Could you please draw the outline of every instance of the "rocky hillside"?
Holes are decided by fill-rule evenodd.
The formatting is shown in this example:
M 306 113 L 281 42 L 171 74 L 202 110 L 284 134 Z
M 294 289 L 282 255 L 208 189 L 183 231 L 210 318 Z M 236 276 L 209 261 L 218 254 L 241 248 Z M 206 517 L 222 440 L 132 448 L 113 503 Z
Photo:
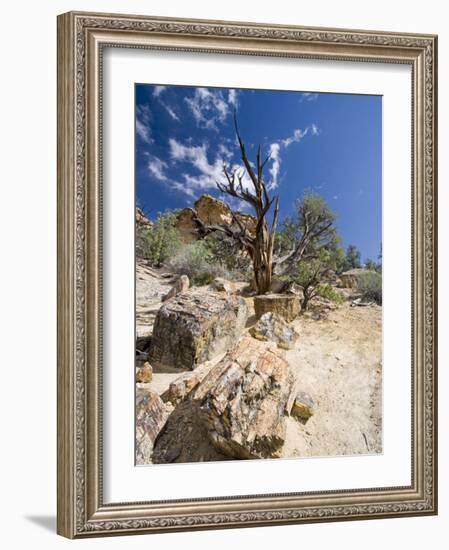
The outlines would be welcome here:
M 139 464 L 258 458 L 349 455 L 381 452 L 381 307 L 356 301 L 357 293 L 352 288 L 342 289 L 347 301 L 338 306 L 324 299 L 317 300 L 309 312 L 300 315 L 300 296 L 294 287 L 288 293 L 253 297 L 247 284 L 216 280 L 211 285 L 191 288 L 187 278 L 178 278 L 162 270 L 151 269 L 140 259 L 137 266 L 136 434 L 137 460 Z

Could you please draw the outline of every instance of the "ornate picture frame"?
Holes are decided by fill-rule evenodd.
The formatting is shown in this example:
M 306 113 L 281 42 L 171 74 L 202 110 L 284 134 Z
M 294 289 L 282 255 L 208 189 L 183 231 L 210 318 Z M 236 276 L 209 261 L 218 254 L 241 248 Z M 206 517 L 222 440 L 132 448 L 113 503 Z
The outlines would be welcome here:
M 437 37 L 432 35 L 312 28 L 289 26 L 107 14 L 69 12 L 58 17 L 58 513 L 57 532 L 68 538 L 330 521 L 428 515 L 437 514 L 437 123 Z M 123 48 L 264 56 L 335 61 L 372 62 L 409 65 L 411 69 L 412 103 L 412 206 L 412 266 L 412 318 L 411 455 L 412 483 L 406 486 L 296 493 L 268 494 L 153 501 L 150 490 L 146 502 L 105 503 L 103 498 L 102 319 L 102 232 L 102 56 L 105 48 Z

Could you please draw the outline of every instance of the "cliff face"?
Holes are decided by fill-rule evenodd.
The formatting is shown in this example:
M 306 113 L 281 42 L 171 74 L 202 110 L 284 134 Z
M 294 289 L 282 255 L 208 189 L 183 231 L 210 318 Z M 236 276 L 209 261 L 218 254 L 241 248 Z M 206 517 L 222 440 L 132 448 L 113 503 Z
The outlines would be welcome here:
M 144 252 L 144 245 L 142 236 L 145 232 L 153 227 L 153 223 L 146 217 L 144 213 L 141 209 L 136 207 L 135 215 L 136 223 L 136 257 L 142 257 Z
M 220 225 L 224 224 L 231 225 L 234 223 L 230 207 L 224 202 L 209 195 L 205 194 L 200 197 L 194 204 L 194 208 L 184 208 L 179 214 L 176 226 L 180 234 L 181 238 L 184 242 L 191 242 L 199 238 L 196 225 L 194 221 L 195 213 L 206 225 Z M 247 228 L 249 232 L 253 233 L 256 225 L 256 221 L 254 217 L 248 214 L 234 213 L 241 223 Z
M 146 228 L 150 229 L 153 225 L 151 221 L 146 217 L 144 213 L 140 208 L 136 207 L 136 222 L 137 228 L 145 229 Z

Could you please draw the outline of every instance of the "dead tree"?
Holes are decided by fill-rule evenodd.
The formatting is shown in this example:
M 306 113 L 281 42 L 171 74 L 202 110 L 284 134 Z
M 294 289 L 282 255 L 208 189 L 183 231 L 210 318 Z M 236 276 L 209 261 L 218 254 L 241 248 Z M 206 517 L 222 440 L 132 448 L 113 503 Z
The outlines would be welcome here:
M 271 287 L 273 270 L 273 252 L 279 208 L 279 200 L 277 196 L 272 198 L 269 197 L 267 186 L 263 178 L 263 170 L 270 158 L 269 155 L 262 161 L 260 144 L 259 145 L 256 158 L 256 166 L 254 170 L 248 159 L 243 141 L 240 136 L 236 116 L 234 112 L 234 123 L 242 160 L 244 166 L 244 170 L 231 170 L 224 164 L 223 171 L 226 180 L 224 183 L 216 182 L 217 187 L 221 192 L 244 201 L 252 207 L 256 220 L 256 225 L 254 233 L 249 231 L 245 222 L 232 211 L 233 224 L 206 225 L 197 215 L 194 219 L 201 234 L 206 235 L 215 231 L 221 232 L 236 241 L 243 250 L 247 252 L 252 262 L 256 287 L 258 294 L 263 294 L 269 291 Z M 252 189 L 245 188 L 243 181 L 245 171 L 249 177 Z M 271 224 L 269 224 L 268 217 L 270 210 L 274 206 Z

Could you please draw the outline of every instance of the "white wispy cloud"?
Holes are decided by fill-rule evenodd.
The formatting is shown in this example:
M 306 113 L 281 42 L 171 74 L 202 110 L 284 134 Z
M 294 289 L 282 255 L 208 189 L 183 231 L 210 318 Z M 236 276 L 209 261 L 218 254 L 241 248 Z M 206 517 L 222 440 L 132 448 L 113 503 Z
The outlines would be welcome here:
M 221 90 L 211 90 L 207 88 L 196 88 L 193 96 L 184 98 L 198 126 L 204 128 L 218 130 L 218 123 L 223 123 L 230 112 L 229 104 L 225 99 L 225 97 Z
M 167 102 L 162 99 L 161 95 L 167 88 L 167 86 L 155 86 L 154 90 L 153 91 L 153 96 L 158 99 L 162 107 L 166 110 L 170 117 L 174 120 L 179 121 L 180 119 L 176 112 L 175 111 L 172 106 L 170 106 Z
M 172 119 L 178 121 L 180 120 L 178 116 L 172 108 L 168 105 L 164 103 L 163 104 L 163 105 L 168 113 Z
M 271 176 L 270 189 L 273 189 L 277 187 L 281 161 L 280 155 L 280 151 L 281 147 L 280 143 L 275 142 L 270 145 L 269 151 L 271 162 L 271 166 L 269 170 L 270 176 Z
M 154 87 L 153 94 L 154 97 L 159 97 L 163 91 L 165 91 L 167 88 L 167 86 L 166 86 L 159 85 Z
M 228 103 L 234 107 L 235 108 L 239 107 L 238 106 L 238 96 L 240 92 L 239 90 L 233 89 L 229 89 L 228 92 Z
M 191 165 L 194 170 L 183 175 L 184 187 L 178 189 L 190 193 L 197 191 L 202 192 L 209 189 L 217 189 L 217 182 L 222 183 L 226 182 L 223 170 L 224 162 L 228 167 L 229 171 L 237 171 L 242 177 L 242 184 L 245 189 L 250 188 L 252 184 L 249 178 L 241 165 L 232 161 L 233 154 L 224 143 L 220 143 L 217 147 L 217 152 L 213 161 L 209 161 L 208 154 L 208 146 L 204 143 L 198 146 L 192 145 L 188 145 L 181 143 L 172 137 L 169 141 L 170 153 L 171 159 L 175 162 L 186 162 Z
M 292 135 L 280 141 L 285 148 L 289 147 L 292 143 L 301 141 L 307 134 L 309 129 L 307 128 L 303 130 L 299 129 L 294 130 Z
M 187 196 L 192 198 L 196 198 L 196 194 L 194 190 L 188 187 L 184 184 L 176 181 L 171 181 L 170 184 L 171 188 L 172 188 L 187 195 Z
M 136 109 L 136 132 L 145 143 L 149 144 L 153 142 L 153 140 L 151 137 L 151 111 L 147 105 L 139 105 Z
M 168 168 L 167 163 L 163 161 L 159 158 L 153 155 L 149 159 L 147 167 L 149 171 L 154 177 L 160 181 L 167 181 L 168 179 L 164 171 Z
M 317 101 L 319 94 L 314 92 L 302 92 L 300 101 L 307 101 L 311 102 L 313 101 Z
M 271 164 L 269 171 L 271 178 L 269 185 L 270 190 L 278 187 L 278 183 L 281 161 L 281 150 L 286 149 L 293 143 L 299 143 L 308 134 L 315 136 L 319 134 L 319 129 L 316 124 L 312 124 L 303 129 L 294 129 L 291 135 L 270 144 L 269 148 L 269 152 Z

